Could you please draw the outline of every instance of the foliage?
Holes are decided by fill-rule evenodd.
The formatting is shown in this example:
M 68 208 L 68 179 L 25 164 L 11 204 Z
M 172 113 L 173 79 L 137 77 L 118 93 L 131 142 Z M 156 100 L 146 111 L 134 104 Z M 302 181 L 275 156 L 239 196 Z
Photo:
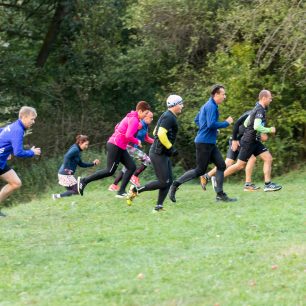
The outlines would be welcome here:
M 183 114 L 180 118 L 180 131 L 177 143 L 180 154 L 179 164 L 186 168 L 194 166 L 194 150 L 192 146 L 196 131 L 193 119 L 202 104 L 208 99 L 210 85 L 221 81 L 226 87 L 228 98 L 220 108 L 221 120 L 230 115 L 237 119 L 243 111 L 252 107 L 256 101 L 258 93 L 262 88 L 270 89 L 275 97 L 268 114 L 269 124 L 277 127 L 277 137 L 269 139 L 269 146 L 275 158 L 275 170 L 279 173 L 286 171 L 288 160 L 293 165 L 305 160 L 306 137 L 305 46 L 305 5 L 304 1 L 270 0 L 241 1 L 233 0 L 112 0 L 100 1 L 32 0 L 6 1 L 2 0 L 0 6 L 0 108 L 7 110 L 12 107 L 9 115 L 0 118 L 2 123 L 15 120 L 16 111 L 21 105 L 30 104 L 38 109 L 38 119 L 30 139 L 36 145 L 42 147 L 45 157 L 59 156 L 65 151 L 77 133 L 88 134 L 96 149 L 102 149 L 117 122 L 140 100 L 147 100 L 152 104 L 156 119 L 165 108 L 165 100 L 168 94 L 174 92 L 183 96 L 186 102 Z M 230 128 L 221 132 L 218 146 L 225 152 Z

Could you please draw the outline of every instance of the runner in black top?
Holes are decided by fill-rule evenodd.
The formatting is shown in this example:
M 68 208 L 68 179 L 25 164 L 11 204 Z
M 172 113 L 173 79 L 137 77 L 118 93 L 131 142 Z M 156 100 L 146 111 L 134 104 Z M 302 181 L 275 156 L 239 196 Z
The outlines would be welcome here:
M 283 187 L 271 182 L 272 156 L 266 147 L 257 138 L 257 132 L 262 133 L 270 133 L 274 134 L 276 131 L 275 127 L 267 128 L 262 125 L 265 123 L 266 110 L 272 101 L 272 96 L 270 91 L 266 90 L 262 90 L 259 95 L 259 101 L 255 108 L 251 112 L 245 121 L 244 124 L 246 128 L 244 133 L 241 139 L 240 144 L 241 148 L 238 157 L 238 161 L 233 165 L 226 169 L 224 173 L 225 177 L 230 175 L 240 170 L 245 168 L 247 162 L 252 155 L 259 156 L 264 162 L 263 170 L 264 174 L 265 183 L 264 187 L 264 191 L 276 191 L 281 189 Z
M 183 99 L 177 95 L 170 95 L 167 100 L 168 109 L 159 119 L 156 127 L 153 133 L 154 135 L 154 142 L 151 146 L 149 154 L 157 179 L 156 181 L 152 181 L 142 186 L 138 187 L 132 186 L 129 192 L 127 199 L 128 205 L 131 205 L 133 200 L 139 193 L 158 189 L 159 191 L 158 199 L 154 211 L 158 211 L 163 210 L 163 204 L 173 180 L 172 175 L 172 168 L 171 161 L 169 157 L 177 155 L 177 151 L 173 146 L 178 130 L 177 118 L 176 116 L 181 113 L 183 106 Z

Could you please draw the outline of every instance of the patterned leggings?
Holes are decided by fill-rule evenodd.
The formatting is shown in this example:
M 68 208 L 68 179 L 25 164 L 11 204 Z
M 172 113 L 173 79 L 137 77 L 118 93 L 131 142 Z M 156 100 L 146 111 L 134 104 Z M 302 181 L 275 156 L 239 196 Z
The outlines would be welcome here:
M 131 157 L 140 161 L 143 165 L 147 167 L 148 166 L 151 164 L 151 161 L 149 156 L 141 150 L 135 147 L 128 145 L 127 147 L 127 151 Z M 124 166 L 122 169 L 123 174 L 126 170 L 126 169 Z

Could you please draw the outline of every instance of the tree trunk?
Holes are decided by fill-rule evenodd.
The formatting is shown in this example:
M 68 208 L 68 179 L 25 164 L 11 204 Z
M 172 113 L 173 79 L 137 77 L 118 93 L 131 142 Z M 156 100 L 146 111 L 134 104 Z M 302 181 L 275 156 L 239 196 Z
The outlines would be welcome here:
M 37 58 L 36 65 L 38 67 L 43 67 L 46 62 L 51 50 L 53 43 L 54 43 L 59 32 L 61 22 L 67 13 L 67 8 L 64 4 L 63 1 L 59 1 L 57 7 L 45 38 L 41 49 Z

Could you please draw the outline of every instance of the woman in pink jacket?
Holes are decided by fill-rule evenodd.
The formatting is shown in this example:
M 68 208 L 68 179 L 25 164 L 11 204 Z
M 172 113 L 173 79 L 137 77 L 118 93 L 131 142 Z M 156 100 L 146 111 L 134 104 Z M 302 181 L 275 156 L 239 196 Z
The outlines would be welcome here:
M 107 142 L 107 167 L 94 173 L 94 174 L 84 178 L 78 177 L 78 191 L 80 195 L 82 195 L 87 184 L 94 181 L 110 176 L 114 174 L 120 162 L 125 166 L 127 170 L 123 177 L 121 187 L 117 195 L 122 198 L 126 193 L 125 189 L 131 177 L 136 169 L 136 165 L 132 158 L 128 153 L 126 149 L 129 143 L 135 144 L 141 147 L 141 141 L 134 137 L 137 132 L 140 120 L 146 116 L 150 110 L 150 105 L 144 101 L 139 101 L 136 107 L 136 111 L 132 111 L 126 115 L 126 116 L 120 123 L 116 125 L 114 132 Z

